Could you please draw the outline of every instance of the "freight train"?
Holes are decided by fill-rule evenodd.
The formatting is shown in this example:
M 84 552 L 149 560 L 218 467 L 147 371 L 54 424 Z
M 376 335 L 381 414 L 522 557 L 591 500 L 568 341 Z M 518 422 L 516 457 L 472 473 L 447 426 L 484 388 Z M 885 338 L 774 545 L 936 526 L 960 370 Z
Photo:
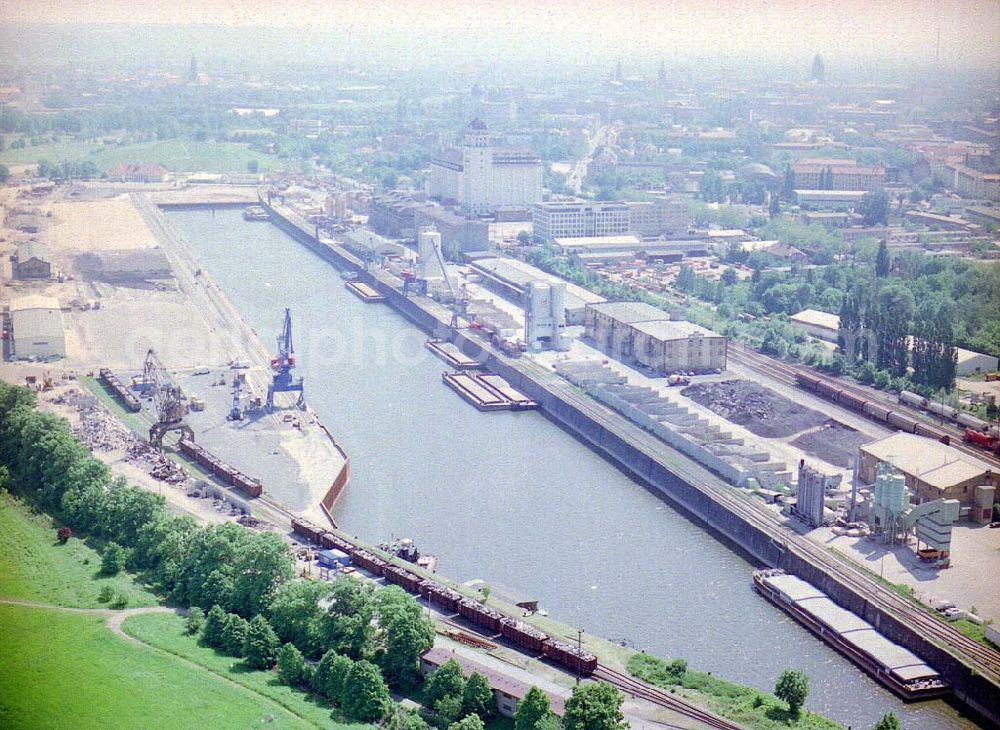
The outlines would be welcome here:
M 435 581 L 423 578 L 405 568 L 394 565 L 345 539 L 303 519 L 292 518 L 292 532 L 325 549 L 336 549 L 348 554 L 354 564 L 374 575 L 384 577 L 387 583 L 397 585 L 409 592 L 423 597 L 434 605 L 461 616 L 472 623 L 494 634 L 500 634 L 516 645 L 530 651 L 537 652 L 581 676 L 589 676 L 597 667 L 597 657 L 581 648 L 554 639 L 538 629 L 471 598 L 466 598 L 456 591 Z
M 99 379 L 118 396 L 127 410 L 136 413 L 141 411 L 141 403 L 137 396 L 123 384 L 113 372 L 107 368 L 101 368 L 99 371 Z
M 191 440 L 184 438 L 177 443 L 182 452 L 226 484 L 234 487 L 251 497 L 260 497 L 263 492 L 263 487 L 260 481 L 244 474 L 230 465 L 222 461 Z
M 972 415 L 943 404 L 934 402 L 916 393 L 908 391 L 901 391 L 899 398 L 900 402 L 934 413 L 955 423 L 964 428 L 963 440 L 985 450 L 996 452 L 1000 449 L 1000 428 Z
M 854 392 L 833 381 L 818 377 L 799 369 L 795 376 L 799 386 L 812 391 L 829 400 L 836 402 L 870 417 L 890 424 L 903 431 L 935 439 L 945 444 L 950 444 L 950 435 L 941 430 L 910 417 L 875 400 L 867 400 Z

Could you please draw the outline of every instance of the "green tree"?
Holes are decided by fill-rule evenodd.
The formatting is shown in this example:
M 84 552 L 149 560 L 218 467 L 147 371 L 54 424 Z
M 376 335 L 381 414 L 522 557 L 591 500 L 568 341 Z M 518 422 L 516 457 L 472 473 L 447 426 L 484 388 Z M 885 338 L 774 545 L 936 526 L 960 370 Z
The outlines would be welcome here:
M 462 714 L 467 715 L 474 714 L 484 719 L 488 719 L 494 713 L 496 706 L 493 692 L 487 680 L 481 674 L 473 672 L 466 681 L 462 696 Z
M 901 724 L 897 716 L 894 713 L 890 712 L 885 714 L 874 727 L 873 730 L 901 730 Z
M 265 611 L 279 586 L 293 576 L 293 558 L 288 547 L 277 534 L 270 532 L 250 533 L 249 540 L 245 541 L 237 551 L 235 556 L 233 597 L 234 609 L 243 616 L 252 616 Z
M 317 667 L 313 683 L 315 690 L 328 699 L 335 702 L 339 702 L 342 694 L 345 681 L 353 663 L 351 659 L 345 656 L 338 654 L 333 650 L 329 650 L 322 657 Z
M 809 680 L 806 674 L 799 670 L 791 669 L 786 669 L 781 674 L 776 682 L 774 694 L 780 699 L 786 702 L 792 715 L 797 717 L 809 693 Z
M 123 547 L 115 542 L 109 542 L 105 547 L 102 557 L 101 574 L 110 576 L 115 575 L 124 570 L 126 559 L 126 553 Z
M 728 266 L 723 272 L 720 278 L 721 281 L 724 285 L 729 286 L 735 285 L 738 281 L 738 276 L 736 270 Z
M 188 610 L 185 622 L 185 630 L 188 635 L 196 635 L 200 633 L 203 627 L 205 620 L 205 615 L 203 610 L 198 607 L 193 607 Z
M 202 643 L 207 646 L 217 648 L 221 646 L 222 642 L 222 632 L 225 625 L 227 616 L 224 610 L 218 604 L 214 604 L 208 612 L 206 618 L 202 631 L 201 638 Z
M 259 161 L 252 159 L 247 161 L 247 169 L 248 173 L 253 174 L 257 174 L 259 171 Z
M 319 642 L 324 649 L 333 649 L 354 659 L 358 659 L 373 655 L 375 630 L 373 622 L 375 608 L 374 590 L 370 585 L 349 577 L 345 577 L 333 583 L 330 594 L 330 604 L 327 611 L 319 620 Z
M 249 626 L 248 622 L 240 616 L 236 614 L 228 614 L 222 629 L 221 636 L 221 649 L 227 654 L 234 656 L 243 656 L 243 652 L 245 647 Z
M 448 730 L 485 730 L 485 726 L 482 719 L 476 715 L 469 715 L 456 722 L 450 724 Z
M 622 695 L 612 686 L 603 682 L 576 685 L 570 698 L 566 701 L 563 722 L 564 730 L 625 730 L 628 726 L 621 711 Z
M 8 167 L 4 164 L 0 164 L 0 184 L 6 183 L 10 178 L 10 171 Z
M 885 278 L 889 276 L 891 265 L 891 261 L 887 245 L 887 241 L 883 238 L 879 243 L 876 258 L 875 270 L 877 278 Z
M 432 646 L 435 634 L 433 624 L 413 598 L 396 585 L 379 590 L 377 597 L 378 622 L 384 633 L 384 653 L 379 660 L 385 677 L 390 684 L 398 686 L 412 686 L 419 675 L 418 667 L 420 655 Z
M 537 730 L 539 722 L 550 714 L 548 696 L 538 688 L 532 686 L 519 704 L 514 717 L 514 724 L 515 730 Z
M 279 640 L 270 623 L 263 616 L 259 615 L 251 620 L 247 631 L 244 651 L 247 667 L 263 670 L 272 668 L 276 661 L 279 644 Z
M 430 706 L 435 706 L 438 700 L 448 696 L 462 696 L 465 684 L 465 680 L 460 665 L 454 660 L 448 660 L 428 676 L 424 689 L 424 696 Z
M 307 677 L 306 666 L 302 653 L 293 644 L 287 643 L 280 648 L 277 657 L 277 672 L 279 681 L 283 684 L 293 687 L 303 686 Z
M 322 581 L 294 580 L 280 586 L 270 603 L 268 614 L 270 624 L 282 642 L 292 643 L 301 648 L 306 654 L 313 654 L 318 642 L 318 628 L 323 612 L 318 603 L 330 590 Z
M 375 665 L 365 660 L 361 660 L 354 663 L 349 671 L 345 680 L 340 704 L 344 712 L 352 719 L 363 722 L 372 722 L 381 719 L 386 713 L 391 705 L 389 690 L 378 669 Z
M 890 207 L 889 199 L 887 194 L 881 191 L 870 192 L 865 193 L 861 200 L 859 207 L 859 211 L 863 218 L 864 223 L 869 226 L 880 225 L 884 225 L 887 223 Z
M 430 726 L 425 722 L 416 709 L 406 709 L 396 708 L 393 713 L 386 726 L 386 730 L 430 730 Z
M 777 194 L 772 193 L 770 197 L 769 208 L 769 218 L 774 219 L 781 215 L 781 210 L 780 199 Z

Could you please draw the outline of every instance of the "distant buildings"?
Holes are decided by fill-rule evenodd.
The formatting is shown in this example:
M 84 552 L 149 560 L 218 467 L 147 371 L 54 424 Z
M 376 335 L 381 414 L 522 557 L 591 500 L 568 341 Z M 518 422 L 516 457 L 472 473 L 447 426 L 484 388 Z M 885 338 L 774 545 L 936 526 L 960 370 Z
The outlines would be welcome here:
M 679 371 L 705 371 L 717 369 L 725 370 L 727 362 L 727 342 L 726 338 L 696 324 L 684 321 L 671 320 L 666 312 L 645 303 L 629 302 L 587 304 L 585 312 L 585 334 L 611 355 L 624 362 L 635 362 L 650 368 L 661 375 Z
M 47 279 L 51 277 L 52 269 L 49 256 L 43 247 L 35 241 L 18 244 L 15 255 L 11 257 L 13 276 L 18 279 Z
M 954 175 L 953 186 L 956 192 L 963 197 L 977 199 L 996 201 L 1000 201 L 1000 174 L 983 172 L 963 165 L 953 165 L 951 169 Z
M 822 189 L 840 191 L 877 191 L 882 189 L 885 181 L 885 168 L 877 166 L 860 166 L 853 160 L 836 159 L 832 160 L 814 159 L 802 159 L 793 164 L 794 183 L 796 190 L 817 190 Z M 824 176 L 829 178 L 824 185 Z
M 431 161 L 429 192 L 431 196 L 445 202 L 453 201 L 459 205 L 464 213 L 472 215 L 485 215 L 504 207 L 527 207 L 542 200 L 542 165 L 537 155 L 530 150 L 504 146 L 497 136 L 490 134 L 482 121 L 476 119 L 470 124 L 460 147 L 446 150 Z
M 664 198 L 652 201 L 608 202 L 579 200 L 575 201 L 537 203 L 532 208 L 533 233 L 546 242 L 564 238 L 600 237 L 633 234 L 637 236 L 650 237 L 684 232 L 689 222 L 686 200 Z

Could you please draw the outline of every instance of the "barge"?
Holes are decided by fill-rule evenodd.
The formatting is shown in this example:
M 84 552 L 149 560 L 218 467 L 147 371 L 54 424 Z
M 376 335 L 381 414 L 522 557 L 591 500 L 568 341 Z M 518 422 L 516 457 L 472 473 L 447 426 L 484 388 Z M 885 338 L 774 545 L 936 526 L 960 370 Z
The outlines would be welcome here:
M 376 290 L 367 284 L 362 282 L 347 280 L 345 285 L 348 290 L 363 301 L 367 303 L 375 303 L 384 301 L 385 297 Z
M 457 346 L 450 342 L 442 340 L 432 339 L 426 341 L 426 348 L 456 370 L 466 370 L 479 368 L 481 366 L 479 362 L 462 352 Z
M 446 373 L 442 376 L 444 382 L 461 397 L 481 411 L 520 410 L 538 409 L 538 404 L 515 389 L 500 376 L 488 373 L 462 372 Z
M 926 700 L 947 695 L 951 690 L 937 672 L 909 650 L 891 641 L 876 630 L 872 625 L 833 602 L 827 595 L 807 582 L 780 569 L 768 569 L 753 572 L 754 588 L 766 598 L 851 660 L 875 679 L 906 701 Z

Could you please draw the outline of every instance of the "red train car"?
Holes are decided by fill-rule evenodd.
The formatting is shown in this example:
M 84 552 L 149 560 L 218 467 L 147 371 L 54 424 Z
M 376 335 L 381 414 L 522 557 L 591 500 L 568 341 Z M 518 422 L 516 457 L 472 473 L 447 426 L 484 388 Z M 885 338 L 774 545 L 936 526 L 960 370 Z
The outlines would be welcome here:
M 401 587 L 405 590 L 411 593 L 418 593 L 420 584 L 422 580 L 419 576 L 404 569 L 393 565 L 387 565 L 384 569 L 383 573 L 387 582 Z
M 382 576 L 388 564 L 383 560 L 362 549 L 354 549 L 350 554 L 353 563 L 373 574 L 377 576 Z
M 292 532 L 304 538 L 313 543 L 321 543 L 322 531 L 319 527 L 305 520 L 296 518 L 292 518 Z
M 818 393 L 834 401 L 838 401 L 842 389 L 829 381 L 818 379 L 816 389 Z
M 892 412 L 892 409 L 879 403 L 872 401 L 867 401 L 863 410 L 868 415 L 882 421 L 888 421 L 889 416 Z
M 500 634 L 509 639 L 519 646 L 532 651 L 541 651 L 544 643 L 549 639 L 548 635 L 534 627 L 510 617 L 505 616 L 500 619 Z
M 459 604 L 462 599 L 461 594 L 452 589 L 430 580 L 423 580 L 420 585 L 420 595 L 427 599 L 429 603 L 438 608 L 454 613 L 458 611 Z
M 851 408 L 858 411 L 863 411 L 867 402 L 867 400 L 858 396 L 851 392 L 846 390 L 841 390 L 839 397 L 839 401 Z
M 543 644 L 543 654 L 554 661 L 582 675 L 589 675 L 596 669 L 597 661 L 595 656 L 572 645 L 550 639 Z
M 989 434 L 977 431 L 973 429 L 966 429 L 963 436 L 963 440 L 968 443 L 972 444 L 984 449 L 991 450 L 995 450 L 1000 442 L 996 437 Z
M 494 609 L 483 605 L 476 601 L 469 599 L 464 599 L 459 602 L 458 610 L 460 615 L 474 623 L 495 633 L 499 632 L 502 615 Z
M 812 375 L 805 371 L 798 370 L 795 376 L 797 381 L 800 386 L 812 390 L 816 390 L 820 379 L 817 377 Z
M 346 540 L 330 532 L 325 532 L 321 535 L 320 544 L 326 549 L 335 549 L 349 555 L 351 551 L 355 549 L 355 546 Z

